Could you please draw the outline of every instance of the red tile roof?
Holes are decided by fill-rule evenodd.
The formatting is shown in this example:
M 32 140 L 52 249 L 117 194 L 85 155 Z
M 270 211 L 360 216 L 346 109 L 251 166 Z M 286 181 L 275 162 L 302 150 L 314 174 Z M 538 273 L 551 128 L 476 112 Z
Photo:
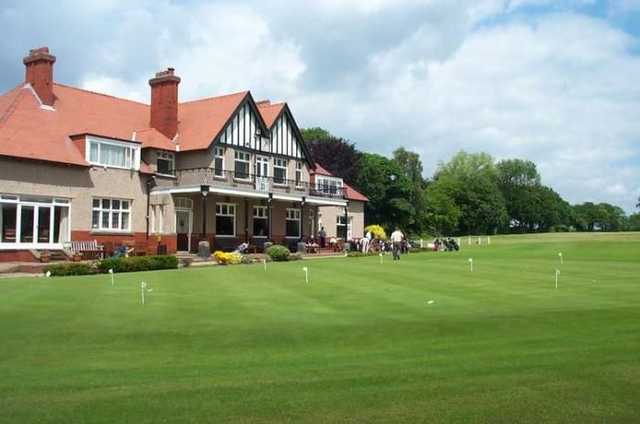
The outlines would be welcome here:
M 177 142 L 180 146 L 180 151 L 207 149 L 215 137 L 225 126 L 232 114 L 242 102 L 249 94 L 248 90 L 238 93 L 222 96 L 181 103 L 178 108 L 178 117 L 179 121 Z
M 153 148 L 171 151 L 176 151 L 176 144 L 171 140 L 158 131 L 154 128 L 147 128 L 135 132 L 135 140 L 141 142 L 144 148 Z
M 345 190 L 345 195 L 347 199 L 351 200 L 367 202 L 369 199 L 365 196 L 343 181 L 343 185 Z M 334 175 L 319 164 L 315 163 L 312 173 L 316 175 L 321 175 L 325 176 L 336 177 Z
M 285 102 L 277 103 L 271 103 L 267 101 L 263 101 L 261 102 L 257 102 L 258 109 L 267 127 L 271 128 L 282 111 L 285 106 Z

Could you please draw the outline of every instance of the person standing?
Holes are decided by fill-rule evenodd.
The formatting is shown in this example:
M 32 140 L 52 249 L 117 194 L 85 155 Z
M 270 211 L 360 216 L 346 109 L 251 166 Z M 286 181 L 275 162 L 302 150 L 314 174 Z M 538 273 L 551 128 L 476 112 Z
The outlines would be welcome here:
M 390 238 L 392 243 L 393 259 L 394 261 L 400 259 L 400 254 L 401 244 L 404 238 L 404 234 L 402 233 L 398 227 L 396 227 L 394 232 L 392 233 Z
M 369 249 L 369 246 L 371 241 L 372 235 L 370 231 L 368 231 L 365 236 L 365 237 L 362 241 L 362 253 L 368 253 Z
M 322 226 L 319 232 L 320 246 L 322 248 L 324 248 L 326 244 L 326 232 L 323 226 Z

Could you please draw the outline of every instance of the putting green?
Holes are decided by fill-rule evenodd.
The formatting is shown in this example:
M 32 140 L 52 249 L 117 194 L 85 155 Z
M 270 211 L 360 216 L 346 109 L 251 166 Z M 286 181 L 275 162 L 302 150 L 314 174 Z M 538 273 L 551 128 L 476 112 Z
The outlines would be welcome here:
M 0 422 L 30 423 L 287 422 L 359 422 L 588 423 L 635 422 L 640 416 L 640 233 L 619 234 L 565 234 L 492 237 L 491 246 L 468 246 L 464 237 L 462 252 L 409 254 L 394 264 L 388 255 L 381 266 L 377 257 L 328 259 L 267 265 L 216 267 L 116 275 L 114 288 L 108 275 L 62 278 L 0 279 Z M 144 306 L 140 304 L 140 282 L 144 280 L 150 288 Z M 303 265 L 309 268 L 310 285 L 304 283 Z M 555 289 L 555 269 L 560 269 L 559 288 Z M 468 258 L 474 258 L 474 272 L 470 272 Z

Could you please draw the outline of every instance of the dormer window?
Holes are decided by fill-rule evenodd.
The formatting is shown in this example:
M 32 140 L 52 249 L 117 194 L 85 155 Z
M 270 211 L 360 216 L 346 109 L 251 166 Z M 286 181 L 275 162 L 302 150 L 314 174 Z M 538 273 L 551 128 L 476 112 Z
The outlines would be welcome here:
M 338 193 L 342 187 L 342 179 L 333 177 L 323 176 L 316 176 L 316 189 L 322 193 L 331 194 L 338 194 Z
M 169 175 L 174 176 L 175 174 L 175 154 L 171 152 L 163 151 L 157 151 L 157 174 Z
M 87 137 L 86 140 L 86 160 L 93 165 L 115 168 L 140 170 L 140 146 L 135 143 L 129 143 L 116 140 L 93 137 Z

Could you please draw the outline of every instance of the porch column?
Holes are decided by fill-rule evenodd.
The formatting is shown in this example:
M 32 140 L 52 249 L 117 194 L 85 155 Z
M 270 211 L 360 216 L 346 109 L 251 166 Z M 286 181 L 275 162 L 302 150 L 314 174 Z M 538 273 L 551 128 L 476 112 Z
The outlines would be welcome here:
M 248 235 L 249 229 L 248 224 L 249 226 L 248 219 L 248 207 L 249 207 L 248 203 L 248 199 L 245 198 L 244 200 L 245 218 L 245 226 L 244 224 L 245 230 L 245 240 L 244 238 L 245 243 L 248 243 L 249 239 L 249 233 Z
M 268 241 L 272 242 L 272 207 L 273 197 L 272 193 L 269 193 L 269 196 L 267 201 L 268 203 Z
M 306 199 L 303 195 L 302 199 L 300 213 L 300 241 L 304 241 L 304 211 L 305 201 Z
M 348 201 L 344 209 L 345 228 L 345 243 L 348 239 Z

